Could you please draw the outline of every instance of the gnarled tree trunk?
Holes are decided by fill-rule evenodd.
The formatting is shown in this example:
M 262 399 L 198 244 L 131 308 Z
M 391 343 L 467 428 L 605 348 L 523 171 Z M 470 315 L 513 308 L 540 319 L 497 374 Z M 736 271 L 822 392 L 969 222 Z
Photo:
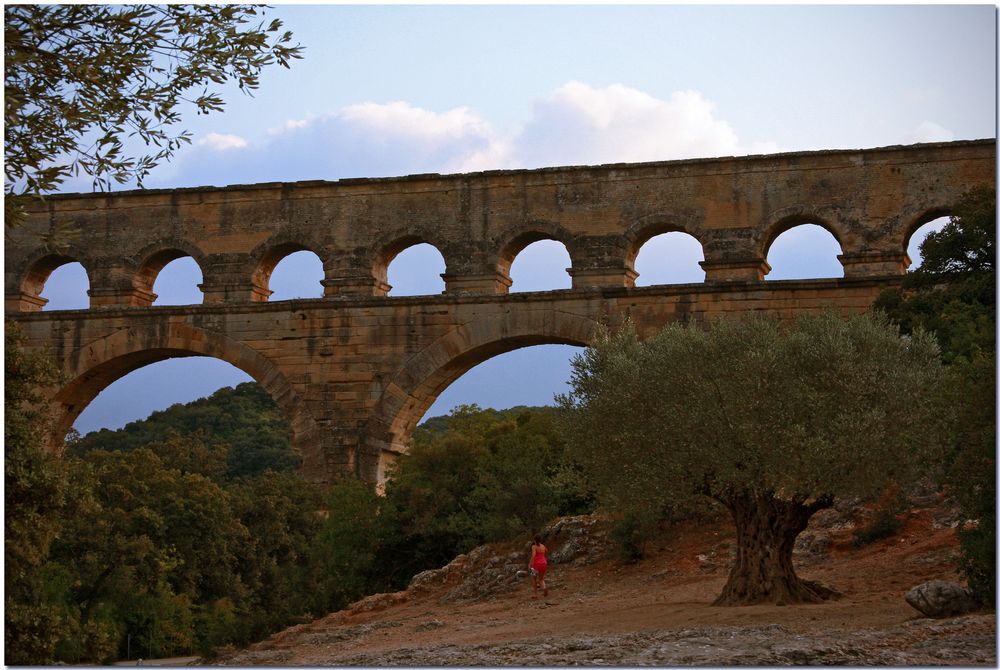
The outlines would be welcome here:
M 724 606 L 748 605 L 762 603 L 787 604 L 820 602 L 838 596 L 837 592 L 814 582 L 800 579 L 795 573 L 792 562 L 792 554 L 796 537 L 805 529 L 811 516 L 817 511 L 832 505 L 832 498 L 822 497 L 806 504 L 804 500 L 788 500 L 779 498 L 771 492 L 742 492 L 737 494 L 715 497 L 729 509 L 735 523 L 737 534 L 736 558 L 725 587 L 713 604 Z

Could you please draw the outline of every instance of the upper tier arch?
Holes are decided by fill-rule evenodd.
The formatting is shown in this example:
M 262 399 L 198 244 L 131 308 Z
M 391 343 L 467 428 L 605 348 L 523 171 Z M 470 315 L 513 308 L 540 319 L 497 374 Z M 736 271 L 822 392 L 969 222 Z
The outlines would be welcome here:
M 132 283 L 134 290 L 133 304 L 137 306 L 151 306 L 157 297 L 152 289 L 161 270 L 174 260 L 187 257 L 192 258 L 204 275 L 206 258 L 202 250 L 196 245 L 185 239 L 179 238 L 166 238 L 152 243 L 134 254 L 127 264 L 135 267 Z
M 501 282 L 497 292 L 502 294 L 506 292 L 511 283 L 510 270 L 516 258 L 525 248 L 534 243 L 545 240 L 551 240 L 562 243 L 570 257 L 571 267 L 575 264 L 574 258 L 579 252 L 579 245 L 570 232 L 560 225 L 547 221 L 530 221 L 505 232 L 494 241 L 491 251 L 495 251 L 490 260 Z
M 21 277 L 20 284 L 15 291 L 8 291 L 7 311 L 39 311 L 49 302 L 41 294 L 52 272 L 66 264 L 78 262 L 87 270 L 87 259 L 83 259 L 71 250 L 65 249 L 55 250 L 46 246 L 29 253 L 22 261 L 22 267 L 15 269 L 15 276 Z
M 417 230 L 413 232 L 393 232 L 376 241 L 371 250 L 373 252 L 366 257 L 366 263 L 371 269 L 371 274 L 374 284 L 374 295 L 385 296 L 391 290 L 391 286 L 388 282 L 388 269 L 394 259 L 402 252 L 414 246 L 425 244 L 432 246 L 444 258 L 446 271 L 448 266 L 448 244 L 434 240 L 436 236 L 425 230 Z
M 677 213 L 658 212 L 647 216 L 631 225 L 624 233 L 624 238 L 627 250 L 625 260 L 629 268 L 634 269 L 634 264 L 642 246 L 652 238 L 665 233 L 674 232 L 681 232 L 690 235 L 704 246 L 708 234 L 696 217 Z
M 951 216 L 953 211 L 953 207 L 949 205 L 938 205 L 929 207 L 918 215 L 910 218 L 900 230 L 903 234 L 900 245 L 904 251 L 909 247 L 910 241 L 916 231 L 922 226 L 936 219 Z
M 302 251 L 310 251 L 322 259 L 323 250 L 317 241 L 304 239 L 300 236 L 286 230 L 269 238 L 260 244 L 250 252 L 247 266 L 243 271 L 251 276 L 250 297 L 251 301 L 266 302 L 273 293 L 270 287 L 271 276 L 278 264 L 289 255 Z
M 797 205 L 782 210 L 773 214 L 765 225 L 757 251 L 765 258 L 776 239 L 784 233 L 800 225 L 812 224 L 820 227 L 830 233 L 846 254 L 850 248 L 853 251 L 859 251 L 861 245 L 838 219 L 825 208 Z M 845 242 L 849 242 L 849 246 L 845 246 Z

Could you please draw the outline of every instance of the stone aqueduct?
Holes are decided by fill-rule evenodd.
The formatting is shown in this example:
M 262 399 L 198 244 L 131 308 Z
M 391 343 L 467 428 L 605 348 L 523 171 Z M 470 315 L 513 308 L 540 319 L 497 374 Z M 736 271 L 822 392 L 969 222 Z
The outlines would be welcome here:
M 6 318 L 20 324 L 29 347 L 46 349 L 65 373 L 67 382 L 49 392 L 57 422 L 50 444 L 56 449 L 80 412 L 106 386 L 136 368 L 171 357 L 201 355 L 220 358 L 249 373 L 268 390 L 290 422 L 305 478 L 323 482 L 345 474 L 374 482 L 405 445 L 414 426 L 441 391 L 470 368 L 495 355 L 524 346 L 549 343 L 587 344 L 596 324 L 630 317 L 644 334 L 675 320 L 757 311 L 786 315 L 829 308 L 846 313 L 866 310 L 881 290 L 896 283 L 910 262 L 904 249 L 915 228 L 949 212 L 957 197 L 975 183 L 995 184 L 995 139 L 850 151 L 826 151 L 749 157 L 441 175 L 55 196 L 31 204 L 27 222 L 13 231 L 5 252 Z M 830 230 L 842 247 L 843 279 L 764 282 L 768 246 L 782 231 L 806 221 Z M 690 233 L 704 246 L 705 283 L 635 288 L 634 259 L 644 241 L 669 230 Z M 524 246 L 548 237 L 564 243 L 571 258 L 572 289 L 508 295 L 510 263 Z M 396 253 L 419 241 L 433 244 L 446 260 L 445 293 L 434 296 L 387 298 L 386 268 Z M 268 302 L 270 273 L 283 257 L 298 250 L 312 250 L 324 261 L 324 298 Z M 153 307 L 153 282 L 164 264 L 181 256 L 193 256 L 203 272 L 203 305 Z M 81 261 L 89 276 L 91 309 L 43 312 L 41 290 L 51 270 L 69 261 Z M 40 235 L 70 225 L 85 233 L 58 250 L 42 245 Z

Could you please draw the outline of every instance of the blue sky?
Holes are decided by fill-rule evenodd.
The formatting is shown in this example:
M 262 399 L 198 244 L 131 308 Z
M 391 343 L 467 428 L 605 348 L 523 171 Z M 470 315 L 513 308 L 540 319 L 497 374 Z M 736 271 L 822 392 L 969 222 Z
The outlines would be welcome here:
M 992 5 L 938 6 L 571 6 L 347 6 L 303 5 L 272 8 L 306 48 L 304 60 L 264 73 L 254 98 L 229 90 L 224 114 L 184 118 L 194 143 L 148 178 L 146 186 L 159 188 L 578 164 L 669 159 L 835 148 L 857 148 L 996 136 L 996 10 Z M 246 379 L 244 374 L 217 361 L 190 359 L 164 362 L 138 371 L 108 388 L 77 420 L 79 431 L 121 426 L 152 411 Z M 552 346 L 520 350 L 486 362 L 448 388 L 428 415 L 444 413 L 460 401 L 498 407 L 547 403 L 564 388 L 572 348 Z M 836 242 L 824 231 L 803 226 L 779 238 L 769 255 L 773 278 L 840 276 Z M 638 258 L 639 284 L 701 281 L 697 243 L 673 233 L 651 241 Z M 568 287 L 566 250 L 551 242 L 530 247 L 514 262 L 514 291 Z M 434 249 L 414 247 L 390 266 L 391 295 L 440 292 L 443 264 Z M 282 262 L 273 279 L 275 298 L 319 295 L 320 272 L 314 259 L 295 257 Z M 201 302 L 198 269 L 189 258 L 166 267 L 155 285 L 160 304 Z M 47 309 L 85 307 L 86 275 L 69 265 L 54 272 L 43 294 L 53 300 Z M 537 381 L 528 390 L 520 381 L 528 369 Z M 64 191 L 87 191 L 90 184 L 74 181 Z

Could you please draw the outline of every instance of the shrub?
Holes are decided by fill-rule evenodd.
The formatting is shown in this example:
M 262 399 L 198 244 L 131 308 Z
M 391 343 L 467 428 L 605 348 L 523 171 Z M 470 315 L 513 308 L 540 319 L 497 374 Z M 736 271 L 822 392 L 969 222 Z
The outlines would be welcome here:
M 651 523 L 637 512 L 631 511 L 616 521 L 609 532 L 609 536 L 618 546 L 620 558 L 628 563 L 637 562 L 645 557 L 645 546 L 650 535 Z
M 895 509 L 890 508 L 886 509 L 879 509 L 869 523 L 854 531 L 854 546 L 859 547 L 865 546 L 894 535 L 901 528 L 902 523 L 897 517 Z
M 995 519 L 980 519 L 978 526 L 959 531 L 962 552 L 959 561 L 959 570 L 967 577 L 969 593 L 981 604 L 993 608 L 996 601 L 996 576 L 995 572 L 996 560 L 995 523 Z

